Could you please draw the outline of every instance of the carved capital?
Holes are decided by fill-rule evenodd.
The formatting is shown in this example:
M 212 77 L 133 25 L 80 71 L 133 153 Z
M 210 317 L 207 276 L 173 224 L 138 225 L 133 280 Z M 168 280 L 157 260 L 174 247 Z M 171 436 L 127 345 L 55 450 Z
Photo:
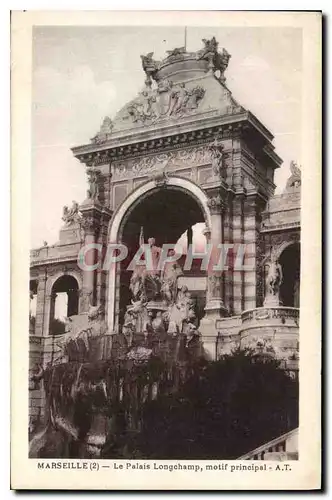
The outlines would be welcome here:
M 226 208 L 226 204 L 219 193 L 209 197 L 208 203 L 207 203 L 209 208 L 212 215 L 216 214 L 220 214 L 224 212 Z
M 99 224 L 97 220 L 92 216 L 86 216 L 82 219 L 81 223 L 81 227 L 84 233 L 84 235 L 97 235 L 99 231 Z

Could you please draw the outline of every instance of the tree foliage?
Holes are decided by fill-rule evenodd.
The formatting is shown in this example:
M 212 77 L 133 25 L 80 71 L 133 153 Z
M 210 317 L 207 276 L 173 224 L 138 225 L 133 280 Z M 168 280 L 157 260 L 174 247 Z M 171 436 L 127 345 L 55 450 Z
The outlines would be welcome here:
M 213 362 L 202 361 L 194 366 L 190 377 L 177 393 L 163 396 L 154 401 L 149 401 L 145 406 L 143 416 L 143 428 L 137 439 L 136 448 L 144 458 L 195 459 L 233 459 L 298 426 L 298 382 L 292 379 L 279 367 L 278 362 L 272 359 L 263 359 L 254 355 L 251 350 L 236 350 L 230 355 L 223 356 L 219 361 Z
M 53 318 L 50 322 L 50 331 L 51 335 L 59 335 L 65 333 L 66 323 L 57 318 Z

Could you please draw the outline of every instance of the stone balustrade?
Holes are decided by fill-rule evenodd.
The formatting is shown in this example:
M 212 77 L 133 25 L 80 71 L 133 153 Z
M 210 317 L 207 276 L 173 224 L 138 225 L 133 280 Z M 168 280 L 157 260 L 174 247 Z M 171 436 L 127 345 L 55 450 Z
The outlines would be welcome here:
M 31 250 L 30 253 L 30 260 L 31 266 L 37 265 L 43 263 L 43 264 L 47 263 L 64 262 L 67 260 L 76 260 L 79 251 L 81 247 L 81 243 L 77 243 L 73 244 L 69 244 L 60 246 L 47 246 Z
M 238 458 L 238 460 L 276 460 L 280 461 L 287 460 L 294 460 L 298 459 L 298 428 L 284 434 L 277 438 L 270 441 L 248 453 Z
M 299 309 L 290 307 L 276 306 L 278 307 L 262 307 L 245 311 L 241 314 L 241 325 L 239 331 L 239 336 L 240 346 L 243 348 L 249 347 L 255 349 L 259 346 L 269 346 L 270 350 L 272 349 L 275 356 L 281 360 L 285 360 L 287 365 L 294 359 L 297 360 L 299 347 Z M 292 371 L 293 368 L 286 368 Z
M 275 321 L 278 323 L 284 324 L 289 321 L 294 322 L 298 327 L 299 317 L 299 309 L 291 307 L 281 307 L 264 307 L 248 310 L 243 312 L 241 316 L 242 324 L 246 325 L 250 322 L 258 322 L 262 321 L 271 320 Z

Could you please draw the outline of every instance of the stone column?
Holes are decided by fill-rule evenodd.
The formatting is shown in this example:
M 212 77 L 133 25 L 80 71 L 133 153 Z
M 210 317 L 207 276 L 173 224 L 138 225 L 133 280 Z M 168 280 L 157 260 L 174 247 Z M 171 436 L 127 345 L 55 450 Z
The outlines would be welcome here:
M 44 336 L 44 319 L 45 315 L 46 289 L 47 274 L 39 277 L 38 280 L 37 294 L 36 305 L 36 313 L 35 334 L 37 336 Z
M 39 366 L 43 366 L 44 348 L 44 339 L 42 338 L 45 333 L 44 322 L 46 298 L 46 288 L 47 274 L 45 270 L 44 274 L 38 276 L 38 280 L 36 306 L 36 314 L 34 334 L 29 334 L 29 376 L 36 373 Z M 29 426 L 34 427 L 34 425 L 38 424 L 44 413 L 45 403 L 45 394 L 43 384 L 42 380 L 40 383 L 29 382 Z
M 73 289 L 69 289 L 67 293 L 68 297 L 68 307 L 67 305 L 68 312 L 67 317 L 78 314 L 78 290 Z
M 82 226 L 84 233 L 84 246 L 96 244 L 100 228 L 100 220 L 102 212 L 102 208 L 97 201 L 88 198 L 79 208 L 82 215 Z M 95 305 L 96 297 L 96 270 L 85 269 L 83 272 L 83 287 L 80 293 L 80 313 L 87 313 L 90 305 Z M 96 249 L 92 248 L 85 253 L 85 264 L 92 267 L 96 262 Z
M 52 291 L 49 298 L 49 319 L 48 317 L 49 325 L 49 334 L 52 335 L 53 335 L 54 332 L 51 329 L 51 321 L 54 319 L 55 315 L 55 302 L 56 304 L 57 293 L 53 291 Z
M 234 257 L 236 254 L 240 245 L 243 245 L 244 237 L 244 198 L 244 193 L 235 195 L 233 203 L 233 229 Z M 244 271 L 239 268 L 235 267 L 233 271 L 233 314 L 240 315 L 244 309 Z
M 228 269 L 225 270 L 223 278 L 224 282 L 224 293 L 223 298 L 224 304 L 230 315 L 232 315 L 234 310 L 233 305 L 233 272 L 234 264 L 226 260 L 226 267 L 228 264 Z M 224 214 L 223 225 L 223 244 L 233 245 L 233 193 L 228 193 L 228 207 Z M 235 251 L 230 248 L 227 252 L 230 258 Z
M 50 320 L 51 316 L 52 300 L 52 295 L 53 294 L 49 293 L 45 295 L 45 304 L 44 311 L 43 332 L 43 336 L 47 338 L 50 334 Z
M 261 243 L 260 227 L 261 223 L 261 212 L 264 206 L 264 200 L 258 194 L 255 193 L 245 196 L 244 203 L 244 236 L 245 252 L 243 264 L 244 264 L 244 310 L 257 308 L 258 296 L 261 292 L 262 266 Z
M 88 269 L 83 271 L 83 279 L 82 302 L 82 307 L 81 312 L 88 312 L 89 304 L 94 305 L 95 285 L 95 271 L 93 271 Z M 84 244 L 86 245 L 95 244 L 95 230 L 92 224 L 89 228 L 85 227 L 85 233 Z M 88 250 L 86 258 L 86 264 L 91 265 L 95 264 L 95 250 Z
M 210 197 L 209 206 L 211 213 L 211 227 L 206 234 L 208 242 L 212 247 L 211 257 L 207 274 L 207 302 L 205 308 L 205 315 L 200 324 L 200 331 L 202 335 L 202 340 L 204 344 L 204 348 L 207 353 L 212 359 L 216 359 L 217 337 L 216 320 L 229 314 L 226 309 L 223 301 L 224 289 L 224 279 L 222 270 L 215 270 L 214 266 L 219 262 L 221 249 L 217 246 L 223 243 L 223 213 L 225 206 L 219 193 Z
M 112 211 L 105 207 L 103 207 L 102 215 L 100 223 L 100 230 L 97 242 L 103 246 L 103 255 L 106 255 L 108 242 L 108 228 L 109 222 L 112 216 Z M 106 287 L 108 278 L 109 270 L 104 270 L 101 268 L 97 274 L 96 287 L 96 303 L 106 307 Z

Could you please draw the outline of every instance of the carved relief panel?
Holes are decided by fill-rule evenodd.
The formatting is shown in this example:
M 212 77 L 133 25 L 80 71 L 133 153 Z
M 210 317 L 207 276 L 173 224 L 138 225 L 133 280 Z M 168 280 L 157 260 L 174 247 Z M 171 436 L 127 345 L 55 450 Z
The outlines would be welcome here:
M 135 159 L 130 159 L 126 161 L 117 161 L 112 164 L 112 181 L 122 180 L 144 176 L 151 174 L 159 170 L 164 170 L 168 172 L 175 172 L 179 173 L 183 169 L 188 169 L 188 167 L 211 164 L 212 158 L 211 152 L 207 147 L 202 146 L 198 147 L 194 147 L 150 155 Z

